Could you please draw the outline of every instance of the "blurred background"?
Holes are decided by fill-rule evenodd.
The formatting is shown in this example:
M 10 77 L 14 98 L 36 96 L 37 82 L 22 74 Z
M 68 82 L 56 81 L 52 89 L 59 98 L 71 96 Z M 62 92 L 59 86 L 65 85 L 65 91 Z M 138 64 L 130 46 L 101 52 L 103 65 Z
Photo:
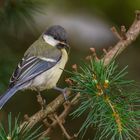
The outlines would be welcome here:
M 69 61 L 66 67 L 67 70 L 71 70 L 71 65 L 76 63 L 77 64 L 81 64 L 82 62 L 89 53 L 89 48 L 95 47 L 97 51 L 101 52 L 103 48 L 108 48 L 114 45 L 118 40 L 111 31 L 110 28 L 114 25 L 119 31 L 120 25 L 125 25 L 127 30 L 132 23 L 135 16 L 134 11 L 140 8 L 140 0 L 116 0 L 118 1 L 112 0 L 105 1 L 93 0 L 27 0 L 0 0 L 0 93 L 2 94 L 7 88 L 9 79 L 14 69 L 19 61 L 22 57 L 26 49 L 36 40 L 45 29 L 52 25 L 60 25 L 64 27 L 67 31 L 69 36 L 69 43 L 71 47 L 71 51 L 69 55 Z M 9 111 L 16 115 L 18 113 L 31 115 L 36 111 L 40 109 L 40 107 L 36 100 L 36 93 L 32 91 L 23 91 L 15 95 L 4 107 L 0 115 L 1 118 L 4 118 Z M 140 83 L 140 78 L 139 74 L 140 70 L 140 36 L 134 43 L 119 56 L 117 60 L 121 68 L 129 64 L 128 70 L 129 74 L 128 74 L 127 78 L 133 79 Z M 46 99 L 48 103 L 56 97 L 59 93 L 50 89 L 49 91 L 44 91 L 42 95 Z M 59 82 L 59 86 L 63 87 L 67 86 L 63 80 L 69 76 L 64 72 Z M 75 131 L 79 128 L 75 127 Z M 67 124 L 70 126 L 73 124 Z M 73 129 L 72 127 L 69 129 Z

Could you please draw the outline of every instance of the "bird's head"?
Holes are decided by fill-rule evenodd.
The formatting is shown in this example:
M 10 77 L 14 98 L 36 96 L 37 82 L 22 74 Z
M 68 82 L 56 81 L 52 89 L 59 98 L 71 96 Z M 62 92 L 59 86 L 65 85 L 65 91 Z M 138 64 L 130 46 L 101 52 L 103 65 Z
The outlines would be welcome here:
M 67 33 L 64 28 L 58 25 L 53 25 L 55 26 L 52 26 L 45 31 L 43 35 L 44 40 L 49 44 L 53 46 L 55 46 L 59 48 L 59 49 L 64 48 L 70 47 L 69 46 L 67 43 L 67 39 L 68 37 Z

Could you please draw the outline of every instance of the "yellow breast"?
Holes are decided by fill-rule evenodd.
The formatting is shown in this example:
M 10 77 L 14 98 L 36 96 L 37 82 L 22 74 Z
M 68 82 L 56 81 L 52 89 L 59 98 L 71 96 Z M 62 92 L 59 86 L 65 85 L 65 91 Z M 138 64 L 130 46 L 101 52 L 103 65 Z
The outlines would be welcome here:
M 38 76 L 34 79 L 32 83 L 32 87 L 30 88 L 35 89 L 36 89 L 36 88 L 40 90 L 40 91 L 42 90 L 49 89 L 55 87 L 62 73 L 66 63 L 68 59 L 68 55 L 65 49 L 60 50 L 62 51 L 62 56 L 60 60 L 59 60 L 57 64 L 50 69 L 43 73 L 39 76 Z

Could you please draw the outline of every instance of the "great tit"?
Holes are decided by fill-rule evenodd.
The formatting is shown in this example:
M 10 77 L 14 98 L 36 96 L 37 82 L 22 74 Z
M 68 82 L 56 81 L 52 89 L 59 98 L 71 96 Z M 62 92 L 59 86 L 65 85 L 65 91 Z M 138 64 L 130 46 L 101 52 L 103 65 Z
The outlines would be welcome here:
M 56 85 L 61 75 L 66 63 L 68 59 L 68 55 L 66 49 L 66 48 L 70 46 L 67 44 L 67 34 L 64 28 L 58 25 L 56 25 L 47 29 L 39 38 L 39 39 L 34 42 L 27 50 L 24 55 L 24 56 L 14 71 L 9 83 L 9 86 L 7 90 L 0 98 L 0 110 L 4 105 L 17 91 L 27 89 L 35 90 L 40 92 L 46 89 L 50 89 L 53 88 L 57 90 L 62 90 L 60 88 L 56 87 Z

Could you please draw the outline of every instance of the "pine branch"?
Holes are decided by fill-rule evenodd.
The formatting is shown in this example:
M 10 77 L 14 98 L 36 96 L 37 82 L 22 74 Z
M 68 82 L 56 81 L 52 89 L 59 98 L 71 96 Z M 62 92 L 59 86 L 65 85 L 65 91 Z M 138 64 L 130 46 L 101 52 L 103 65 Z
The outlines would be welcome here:
M 0 125 L 0 140 L 36 140 L 39 136 L 40 138 L 40 133 L 41 135 L 40 131 L 41 127 L 35 128 L 30 128 L 29 129 L 28 124 L 25 124 L 20 130 L 20 125 L 21 123 L 19 118 L 19 114 L 18 117 L 13 120 L 12 117 L 11 113 L 9 113 L 8 118 L 8 125 L 6 129 L 4 123 L 1 122 Z M 45 139 L 41 139 L 44 140 L 48 140 L 46 137 Z
M 138 9 L 136 12 L 136 16 L 134 21 L 130 28 L 129 29 L 126 33 L 125 36 L 126 36 L 125 40 L 122 36 L 120 40 L 120 37 L 119 36 L 120 41 L 105 55 L 103 59 L 104 59 L 104 61 L 105 65 L 109 64 L 109 63 L 115 55 L 116 56 L 117 56 L 125 49 L 136 40 L 137 36 L 138 37 L 140 33 L 140 12 Z M 117 33 L 118 35 L 117 36 L 120 34 L 118 33 Z M 116 35 L 116 30 L 115 33 Z M 123 32 L 122 30 L 121 32 Z
M 23 123 L 21 126 L 22 127 L 25 123 L 29 123 L 29 126 L 32 127 L 36 124 L 41 121 L 50 114 L 51 114 L 57 111 L 58 108 L 62 106 L 65 100 L 64 99 L 63 95 L 59 95 L 56 99 L 53 100 L 50 104 L 46 105 L 45 109 L 42 110 L 42 109 L 36 113 L 32 116 L 28 118 L 29 119 L 24 122 Z M 71 94 L 72 93 L 68 91 L 67 93 L 67 97 L 69 97 Z
M 36 23 L 34 15 L 39 14 L 37 13 L 46 14 L 43 12 L 44 6 L 48 3 L 43 0 L 1 0 L 0 3 L 0 30 L 3 36 L 3 34 L 12 34 L 18 36 L 16 35 L 21 35 L 24 33 L 25 29 L 29 30 L 34 33 L 35 30 L 37 30 L 36 25 Z M 7 28 L 8 26 L 8 30 Z
M 115 31 L 115 33 L 119 38 L 120 39 L 118 43 L 108 52 L 107 51 L 105 55 L 102 59 L 104 63 L 104 65 L 108 65 L 114 57 L 118 56 L 124 50 L 133 42 L 134 42 L 137 37 L 139 36 L 140 32 L 140 11 L 136 11 L 136 17 L 133 23 L 127 32 L 124 26 L 121 27 L 121 32 L 120 34 Z M 22 127 L 25 123 L 29 123 L 28 127 L 29 126 L 31 127 L 33 126 L 39 122 L 43 121 L 49 114 L 53 114 L 62 106 L 65 101 L 64 100 L 63 95 L 59 95 L 56 99 L 53 100 L 50 104 L 46 105 L 45 109 L 39 111 L 30 117 L 24 122 L 23 123 L 21 126 Z M 63 118 L 65 119 L 67 115 L 68 115 L 70 110 L 72 109 L 75 104 L 70 106 L 69 107 L 68 111 L 64 110 L 64 112 L 58 117 L 64 116 Z M 41 138 L 46 136 L 51 131 L 51 127 L 48 127 L 44 133 Z M 116 122 L 118 122 L 118 126 L 121 131 L 121 125 L 119 122 L 119 116 L 116 115 Z M 72 99 L 76 102 L 80 101 L 79 100 L 79 96 L 75 95 L 74 99 Z M 51 125 L 54 127 L 58 124 L 58 121 L 55 120 Z M 72 95 L 69 91 L 67 94 L 67 97 L 69 97 Z M 112 107 L 111 101 L 107 100 L 109 105 Z M 111 109 L 114 111 L 114 108 Z
M 53 130 L 53 128 L 57 126 L 58 123 L 63 122 L 64 124 L 65 120 L 65 119 L 70 112 L 73 106 L 74 108 L 75 104 L 76 106 L 78 102 L 77 101 L 78 98 L 79 100 L 80 94 L 77 94 L 72 100 L 72 101 L 67 103 L 67 102 L 63 104 L 64 108 L 64 110 L 58 117 L 58 118 L 60 121 L 59 121 L 55 119 L 53 119 L 53 121 L 50 125 L 47 121 L 46 119 L 44 122 L 47 128 L 43 133 L 38 140 L 41 140 L 45 137 L 49 135 L 50 135 L 50 134 Z M 68 139 L 73 139 L 73 138 L 77 136 L 75 135 L 73 136 L 69 136 L 66 132 L 63 132 L 66 136 Z M 64 130 L 63 128 L 62 132 Z

